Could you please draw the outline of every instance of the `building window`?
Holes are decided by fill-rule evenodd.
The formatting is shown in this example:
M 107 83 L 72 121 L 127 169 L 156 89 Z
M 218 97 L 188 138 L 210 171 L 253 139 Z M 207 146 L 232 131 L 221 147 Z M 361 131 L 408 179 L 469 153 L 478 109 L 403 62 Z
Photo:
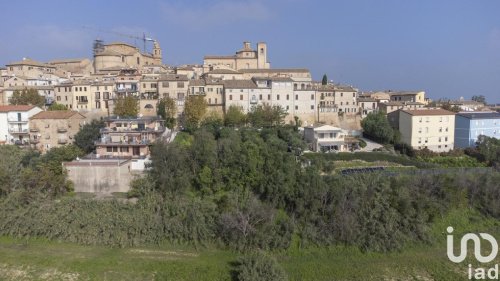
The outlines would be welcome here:
M 259 95 L 259 100 L 262 100 L 262 94 Z
M 289 99 L 289 95 L 287 93 L 286 98 L 288 101 Z
M 184 88 L 184 82 L 177 82 L 177 87 L 180 88 Z
M 167 88 L 169 87 L 169 82 L 162 82 L 162 87 Z
M 243 95 L 240 95 L 240 100 L 243 100 Z
M 314 94 L 311 94 L 311 100 L 314 100 Z
M 232 95 L 229 95 L 229 100 L 232 100 Z
M 280 100 L 280 96 L 278 94 L 277 96 L 277 100 Z
M 314 105 L 311 105 L 311 110 L 314 110 Z
M 271 96 L 272 95 L 268 94 L 268 100 L 271 100 Z
M 296 104 L 295 109 L 296 110 L 298 110 L 298 106 Z

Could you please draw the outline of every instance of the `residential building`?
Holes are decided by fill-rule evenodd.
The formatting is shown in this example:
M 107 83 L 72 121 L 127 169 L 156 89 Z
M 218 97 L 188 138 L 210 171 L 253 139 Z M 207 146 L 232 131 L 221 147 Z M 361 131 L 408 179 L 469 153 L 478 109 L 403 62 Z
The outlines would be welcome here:
M 33 146 L 35 148 L 44 153 L 54 147 L 62 146 L 68 144 L 73 143 L 75 134 L 80 130 L 80 127 L 86 123 L 86 117 L 78 112 L 69 110 L 65 111 L 43 111 L 30 117 L 30 142 Z
M 384 112 L 385 114 L 389 114 L 398 110 L 402 109 L 406 109 L 415 110 L 424 108 L 425 104 L 418 102 L 397 102 L 391 101 L 393 102 L 379 102 L 377 106 L 381 112 Z
M 23 58 L 23 60 L 6 64 L 7 72 L 8 74 L 12 75 L 30 77 L 38 77 L 47 73 L 54 73 L 56 69 L 55 66 L 39 62 L 33 60 L 28 58 Z
M 100 140 L 96 141 L 96 154 L 100 157 L 126 157 L 139 158 L 148 156 L 150 152 L 149 147 L 153 142 L 162 137 L 165 131 L 164 120 L 154 117 L 146 117 L 132 118 L 109 117 L 104 119 L 106 126 L 101 131 L 101 136 Z
M 365 97 L 358 97 L 357 99 L 357 103 L 359 107 L 359 111 L 363 117 L 369 114 L 378 110 L 378 103 L 376 99 L 375 98 Z
M 351 86 L 336 85 L 332 84 L 326 85 L 321 85 L 317 87 L 316 92 L 318 102 L 319 112 L 330 112 L 346 114 L 350 115 L 357 114 L 359 111 L 357 101 L 357 89 Z
M 312 151 L 320 152 L 339 151 L 348 151 L 356 142 L 348 137 L 348 132 L 340 128 L 328 125 L 318 125 L 312 126 L 304 127 L 304 135 L 305 141 L 309 144 Z
M 423 91 L 387 91 L 387 92 L 390 96 L 390 100 L 392 101 L 407 102 L 417 102 L 427 104 L 427 101 L 425 97 L 425 92 Z
M 189 84 L 189 80 L 186 75 L 170 74 L 166 74 L 160 76 L 158 80 L 158 88 L 159 98 L 169 97 L 175 100 L 177 105 L 177 114 L 181 115 L 184 109 L 185 100 L 187 96 Z
M 30 127 L 29 118 L 43 110 L 38 107 L 29 105 L 5 105 L 0 107 L 0 144 L 10 144 L 25 145 L 29 144 L 29 131 Z
M 441 109 L 416 109 L 418 110 L 401 109 L 399 112 L 399 130 L 401 134 L 402 141 L 417 149 L 427 148 L 432 151 L 439 152 L 443 152 L 448 151 L 454 148 L 455 122 L 455 113 Z
M 500 139 L 500 113 L 496 112 L 459 112 L 455 118 L 455 147 L 462 148 L 471 147 L 475 146 L 479 136 L 482 135 L 495 138 Z

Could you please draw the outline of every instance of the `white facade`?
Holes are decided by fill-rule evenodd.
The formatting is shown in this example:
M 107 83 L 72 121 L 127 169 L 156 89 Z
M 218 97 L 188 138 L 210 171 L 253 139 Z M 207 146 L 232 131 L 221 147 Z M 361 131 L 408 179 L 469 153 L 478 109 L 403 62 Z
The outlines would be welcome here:
M 29 143 L 29 118 L 34 115 L 42 111 L 39 107 L 20 105 L 22 106 L 0 106 L 0 142 L 8 144 L 20 144 L 24 145 Z

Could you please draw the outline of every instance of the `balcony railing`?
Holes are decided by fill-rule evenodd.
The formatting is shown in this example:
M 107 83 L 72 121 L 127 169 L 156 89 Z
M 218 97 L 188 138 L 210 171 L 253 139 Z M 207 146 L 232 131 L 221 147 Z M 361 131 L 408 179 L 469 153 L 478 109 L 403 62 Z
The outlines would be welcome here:
M 65 128 L 59 127 L 61 128 L 57 128 L 57 132 L 59 133 L 63 133 L 67 132 L 67 128 Z
M 157 93 L 144 93 L 142 94 L 141 95 L 141 99 L 157 99 L 159 98 L 159 94 Z
M 125 133 L 127 132 L 146 133 L 150 132 L 153 133 L 162 133 L 165 131 L 165 127 L 161 126 L 160 126 L 156 128 L 152 128 L 146 127 L 142 129 L 137 128 L 123 127 L 113 127 L 111 128 L 107 127 L 100 129 L 100 133 L 111 133 L 116 132 L 120 133 L 121 132 Z
M 38 139 L 32 139 L 31 138 L 30 143 L 35 144 L 39 143 L 41 141 Z
M 58 144 L 65 144 L 69 141 L 67 139 L 58 139 Z
M 30 132 L 38 132 L 41 131 L 37 128 L 30 128 Z
M 113 142 L 110 138 L 102 138 L 101 140 L 97 141 L 94 142 L 95 145 L 137 145 L 148 145 L 152 143 L 152 141 L 146 139 L 142 140 L 122 141 L 117 141 Z
M 8 122 L 11 123 L 26 123 L 30 120 L 26 119 L 20 118 L 22 119 L 14 118 L 8 118 Z
M 18 134 L 26 134 L 28 133 L 28 129 L 13 128 L 9 128 L 9 133 Z

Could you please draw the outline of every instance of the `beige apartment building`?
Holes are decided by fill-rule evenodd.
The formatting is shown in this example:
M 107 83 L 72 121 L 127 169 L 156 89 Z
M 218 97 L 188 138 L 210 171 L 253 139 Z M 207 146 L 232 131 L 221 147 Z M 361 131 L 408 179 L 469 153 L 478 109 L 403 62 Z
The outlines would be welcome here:
M 30 142 L 34 147 L 36 149 L 44 153 L 54 147 L 62 146 L 68 144 L 73 143 L 75 134 L 79 131 L 80 127 L 85 124 L 86 120 L 85 116 L 75 111 L 71 111 L 43 111 L 36 114 L 30 118 Z
M 177 105 L 177 114 L 179 115 L 183 112 L 184 108 L 184 104 L 188 93 L 189 84 L 189 80 L 186 75 L 169 74 L 161 75 L 158 81 L 158 88 L 159 98 L 169 97 L 175 100 Z
M 412 110 L 404 109 L 399 111 L 399 130 L 401 133 L 402 141 L 417 149 L 427 148 L 432 151 L 439 152 L 451 151 L 454 147 L 455 119 L 455 113 L 441 109 L 424 109 Z
M 203 65 L 204 73 L 211 71 L 215 69 L 231 69 L 235 70 L 246 69 L 270 69 L 270 64 L 267 59 L 267 47 L 266 43 L 262 42 L 257 43 L 257 50 L 252 50 L 250 42 L 243 42 L 243 47 L 241 50 L 237 51 L 235 55 L 227 55 L 223 56 L 215 55 L 208 55 L 204 57 L 204 63 Z
M 12 75 L 30 77 L 38 77 L 45 74 L 49 73 L 53 73 L 57 70 L 55 66 L 39 62 L 33 60 L 28 58 L 23 58 L 23 60 L 6 64 L 7 74 Z
M 318 86 L 316 93 L 316 99 L 318 100 L 319 112 L 331 112 L 339 114 L 355 115 L 359 112 L 357 100 L 357 94 L 358 90 L 350 86 L 346 86 L 329 84 L 327 85 L 322 85 Z
M 425 104 L 418 102 L 398 102 L 393 101 L 389 102 L 387 102 L 381 103 L 383 102 L 378 103 L 378 107 L 380 111 L 386 113 L 384 114 L 389 114 L 398 110 L 403 109 L 407 109 L 414 110 L 424 108 Z

